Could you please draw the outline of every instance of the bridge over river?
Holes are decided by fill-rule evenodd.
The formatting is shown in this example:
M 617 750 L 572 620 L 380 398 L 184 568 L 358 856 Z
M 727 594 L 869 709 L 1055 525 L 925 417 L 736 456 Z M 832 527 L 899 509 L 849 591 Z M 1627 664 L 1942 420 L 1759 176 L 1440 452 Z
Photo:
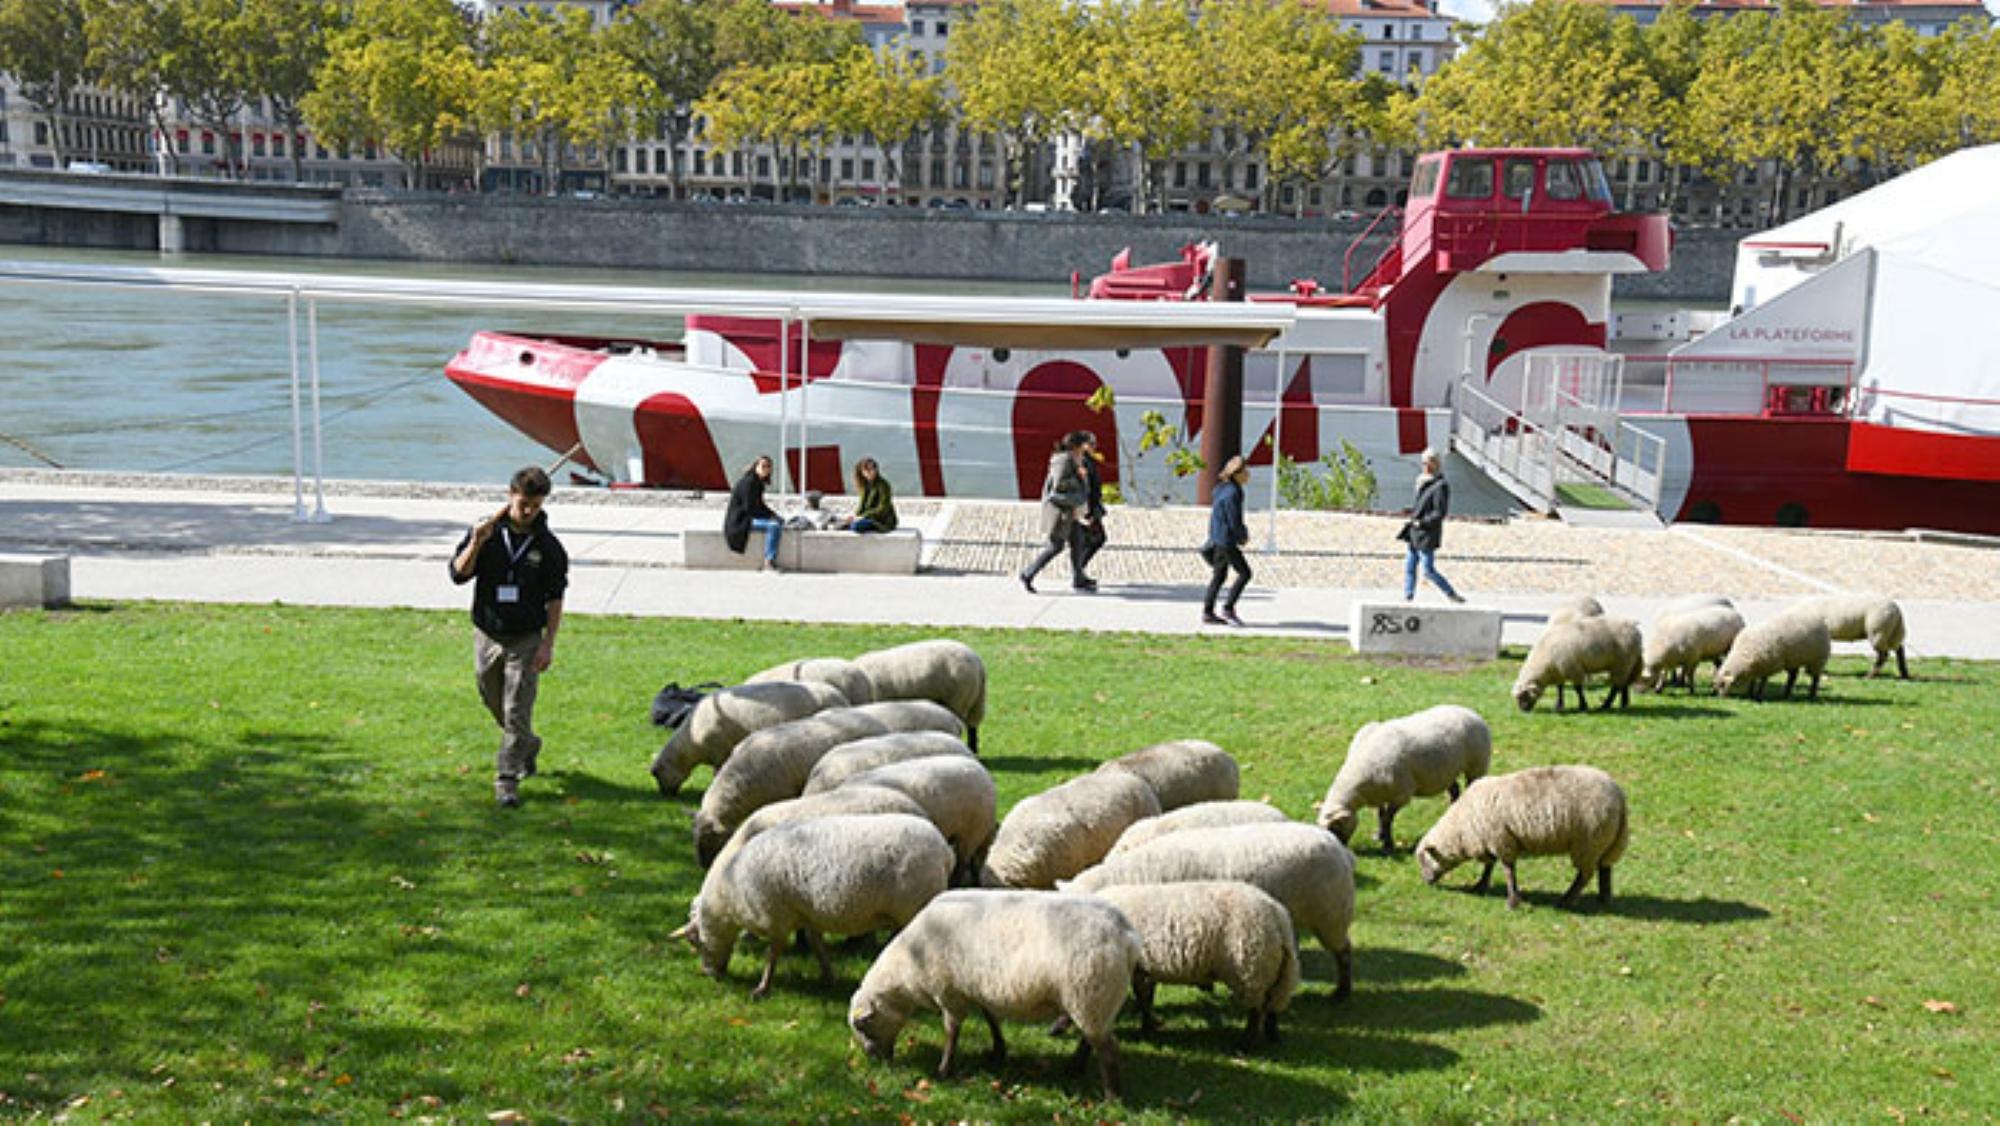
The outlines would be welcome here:
M 342 190 L 339 186 L 250 183 L 186 178 L 10 169 L 0 172 L 0 241 L 75 246 L 157 249 L 168 254 L 191 251 L 316 254 L 338 253 Z

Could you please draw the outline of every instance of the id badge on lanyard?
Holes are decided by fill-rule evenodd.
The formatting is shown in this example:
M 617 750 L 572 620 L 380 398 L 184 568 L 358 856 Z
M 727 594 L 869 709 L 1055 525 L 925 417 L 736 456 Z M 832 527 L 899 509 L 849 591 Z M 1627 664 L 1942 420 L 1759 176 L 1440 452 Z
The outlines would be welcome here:
M 521 559 L 533 544 L 533 533 L 526 535 L 518 546 L 514 545 L 513 537 L 509 529 L 503 527 L 501 531 L 504 549 L 508 555 L 509 565 L 508 581 L 497 586 L 495 592 L 496 602 L 504 604 L 513 604 L 520 602 L 520 590 L 515 569 Z

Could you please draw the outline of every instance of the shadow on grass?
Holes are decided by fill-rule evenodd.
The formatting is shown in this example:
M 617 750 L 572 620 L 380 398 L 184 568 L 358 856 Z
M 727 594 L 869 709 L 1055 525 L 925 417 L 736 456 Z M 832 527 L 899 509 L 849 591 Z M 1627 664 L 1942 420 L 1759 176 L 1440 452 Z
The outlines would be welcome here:
M 596 776 L 586 771 L 571 769 L 550 772 L 547 777 L 548 782 L 559 783 L 567 795 L 591 804 L 660 804 L 664 801 L 655 783 L 642 766 L 635 774 L 637 781 L 627 784 Z
M 1035 773 L 1052 770 L 1089 771 L 1101 765 L 1103 760 L 1079 756 L 1042 756 L 992 755 L 982 753 L 977 760 L 991 772 L 1016 771 Z
M 1615 892 L 1609 905 L 1600 904 L 1591 886 L 1569 908 L 1561 907 L 1561 891 L 1523 889 L 1521 896 L 1524 905 L 1582 916 L 1600 915 L 1641 920 L 1710 925 L 1769 919 L 1769 911 L 1753 904 L 1705 897 L 1683 900 Z M 1469 897 L 1492 899 L 1501 911 L 1505 911 L 1505 885 L 1497 869 L 1494 882 L 1483 891 L 1475 891 L 1470 884 L 1442 887 L 1444 891 Z

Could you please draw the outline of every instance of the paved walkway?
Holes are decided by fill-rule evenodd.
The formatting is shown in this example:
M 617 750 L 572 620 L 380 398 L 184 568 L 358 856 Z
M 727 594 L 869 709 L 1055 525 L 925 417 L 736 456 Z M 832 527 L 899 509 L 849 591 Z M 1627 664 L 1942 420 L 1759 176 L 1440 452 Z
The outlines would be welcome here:
M 1233 632 L 1198 624 L 1205 569 L 1192 550 L 1206 530 L 1206 512 L 1190 508 L 1113 511 L 1111 543 L 1095 568 L 1103 588 L 1095 595 L 1070 593 L 1064 563 L 1053 564 L 1029 596 L 1012 575 L 1032 551 L 1035 506 L 1021 503 L 905 501 L 898 510 L 926 535 L 927 570 L 916 577 L 690 572 L 679 567 L 681 530 L 719 525 L 723 498 L 560 488 L 548 509 L 574 560 L 569 613 L 1176 633 Z M 71 555 L 73 594 L 81 599 L 463 608 L 467 595 L 444 575 L 448 555 L 465 528 L 504 501 L 504 489 L 358 482 L 329 484 L 324 524 L 298 520 L 290 480 L 0 471 L 0 552 L 58 552 Z M 1439 565 L 1475 602 L 1504 611 L 1506 644 L 1529 644 L 1550 607 L 1578 593 L 1596 593 L 1612 612 L 1648 620 L 1665 602 L 1692 592 L 1730 594 L 1754 621 L 1796 597 L 1833 590 L 1876 591 L 1899 598 L 1910 623 L 1910 653 L 2000 659 L 2000 548 L 1901 537 L 1685 526 L 1666 531 L 1577 528 L 1536 520 L 1452 522 Z M 1252 634 L 1344 639 L 1351 603 L 1400 595 L 1401 561 L 1394 517 L 1289 513 L 1252 515 L 1254 582 L 1240 608 Z

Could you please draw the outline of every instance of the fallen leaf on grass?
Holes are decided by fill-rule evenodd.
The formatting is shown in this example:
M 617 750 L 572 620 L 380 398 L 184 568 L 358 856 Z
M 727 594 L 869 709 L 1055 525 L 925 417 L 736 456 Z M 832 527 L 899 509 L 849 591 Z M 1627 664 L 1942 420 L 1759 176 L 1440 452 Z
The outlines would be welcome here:
M 510 1123 L 524 1121 L 524 1116 L 518 1111 L 511 1109 L 504 1109 L 489 1113 L 486 1117 L 490 1122 Z
M 580 1063 L 591 1058 L 592 1054 L 588 1049 L 580 1047 L 564 1054 L 561 1058 L 563 1063 L 571 1065 Z
M 522 983 L 515 988 L 515 995 L 519 998 L 527 998 L 532 992 L 530 984 Z
M 1942 1014 L 1958 1014 L 1959 1008 L 1953 1003 L 1948 1001 L 1932 999 L 1928 999 L 1922 1002 L 1924 1008 L 1933 1013 Z
M 1885 1004 L 1877 996 L 1869 995 L 1862 998 L 1862 1003 L 1877 1008 L 1886 1008 Z
M 102 780 L 106 778 L 106 772 L 101 769 L 92 769 L 84 772 L 76 781 L 86 783 Z
M 1788 1120 L 1803 1126 L 1804 1120 L 1802 1117 L 1784 1108 L 1778 1107 L 1778 1113 Z
M 353 1084 L 354 1080 L 351 1074 L 343 1073 L 338 1076 L 333 1081 L 335 1086 L 349 1086 Z
M 1945 1068 L 1940 1067 L 1932 1069 L 1934 1076 L 1941 1079 L 1950 1081 L 1955 1079 L 1955 1075 L 1949 1070 Z
M 1863 817 L 1864 821 L 1871 824 L 1879 823 L 1880 819 L 1872 813 L 1864 812 Z
M 391 876 L 391 883 L 399 889 L 407 891 L 416 889 L 417 885 L 399 874 Z

